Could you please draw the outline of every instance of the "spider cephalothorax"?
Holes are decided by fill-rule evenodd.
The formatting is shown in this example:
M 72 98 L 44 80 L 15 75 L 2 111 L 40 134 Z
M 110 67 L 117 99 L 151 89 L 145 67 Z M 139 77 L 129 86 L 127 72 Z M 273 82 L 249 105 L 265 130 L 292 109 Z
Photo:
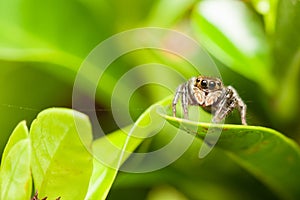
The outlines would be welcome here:
M 239 110 L 241 117 L 242 124 L 246 125 L 246 105 L 239 96 L 237 92 L 233 87 L 229 86 L 224 86 L 222 82 L 219 78 L 208 77 L 204 76 L 199 76 L 197 77 L 193 77 L 186 82 L 182 84 L 177 88 L 176 93 L 173 100 L 173 115 L 176 116 L 176 105 L 180 97 L 181 97 L 182 106 L 184 114 L 184 118 L 188 118 L 188 105 L 194 105 L 203 107 L 207 111 L 212 112 L 213 116 L 213 122 L 217 123 L 223 119 L 236 108 Z

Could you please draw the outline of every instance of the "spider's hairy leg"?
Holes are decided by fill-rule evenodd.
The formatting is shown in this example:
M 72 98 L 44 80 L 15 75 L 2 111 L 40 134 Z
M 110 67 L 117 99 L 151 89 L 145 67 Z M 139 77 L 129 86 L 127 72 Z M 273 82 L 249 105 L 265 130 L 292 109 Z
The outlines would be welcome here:
M 242 101 L 238 101 L 239 106 L 238 108 L 240 112 L 242 124 L 245 125 L 247 125 L 246 118 L 246 111 L 247 107 L 245 103 Z
M 172 102 L 172 108 L 173 116 L 176 117 L 176 106 L 178 102 L 180 97 L 182 97 L 184 84 L 183 84 L 179 86 L 178 87 L 176 90 L 176 92 Z
M 186 88 L 184 88 L 183 91 L 181 101 L 183 111 L 183 115 L 185 119 L 188 119 L 189 118 L 188 103 L 188 98 Z
M 222 121 L 220 120 L 223 120 L 232 110 L 231 108 L 226 106 L 227 102 L 227 99 L 225 98 L 221 100 L 217 105 L 213 105 L 216 109 L 214 113 L 214 115 L 212 121 L 214 123 L 218 123 Z
M 188 104 L 189 106 L 188 101 L 188 91 L 187 87 L 188 87 L 187 83 L 185 84 L 183 84 L 182 91 L 182 97 L 181 99 L 182 103 L 182 107 L 184 114 L 184 118 L 187 119 L 188 119 Z
M 228 86 L 227 88 L 232 91 L 232 98 L 234 98 L 236 103 L 235 107 L 237 107 L 240 113 L 241 121 L 243 125 L 247 125 L 246 118 L 246 111 L 247 107 L 246 105 L 238 94 L 236 90 L 231 86 Z

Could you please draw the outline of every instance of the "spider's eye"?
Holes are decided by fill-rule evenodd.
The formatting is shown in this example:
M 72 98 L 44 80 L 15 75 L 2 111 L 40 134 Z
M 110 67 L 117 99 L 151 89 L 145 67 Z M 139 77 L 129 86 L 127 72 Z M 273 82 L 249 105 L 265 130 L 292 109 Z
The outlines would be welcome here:
M 207 88 L 207 84 L 208 84 L 207 80 L 202 80 L 201 83 L 200 83 L 203 88 Z
M 214 89 L 216 85 L 215 81 L 210 81 L 209 84 L 209 89 Z
M 197 77 L 196 82 L 199 83 L 200 81 L 199 77 L 198 79 Z

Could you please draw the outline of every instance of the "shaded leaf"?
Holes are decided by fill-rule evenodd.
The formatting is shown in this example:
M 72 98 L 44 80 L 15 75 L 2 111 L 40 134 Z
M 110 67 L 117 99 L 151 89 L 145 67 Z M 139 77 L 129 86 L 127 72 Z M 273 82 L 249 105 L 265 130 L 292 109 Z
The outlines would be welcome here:
M 300 165 L 300 152 L 299 147 L 295 142 L 276 131 L 268 128 L 254 126 L 232 125 L 227 124 L 222 125 L 198 122 L 172 117 L 160 110 L 159 112 L 166 120 L 177 128 L 185 130 L 187 133 L 195 135 L 199 139 L 203 140 L 206 136 L 208 129 L 212 130 L 210 134 L 214 135 L 214 131 L 220 130 L 222 132 L 217 142 L 216 147 L 220 148 L 227 152 L 229 156 L 239 164 L 280 195 L 281 197 L 289 199 L 298 199 L 300 196 L 300 192 L 298 187 L 300 183 L 300 175 L 299 171 Z M 210 145 L 202 143 L 204 145 Z
M 68 81 L 71 86 L 74 82 L 74 79 L 80 66 L 84 59 L 88 54 L 99 42 L 112 34 L 111 23 L 107 19 L 109 15 L 114 21 L 115 15 L 108 11 L 111 9 L 109 3 L 104 1 L 62 1 L 58 0 L 37 2 L 33 0 L 13 0 L 9 2 L 4 0 L 0 0 L 0 60 L 23 62 L 42 62 L 48 64 L 37 65 L 38 68 L 54 75 L 65 81 Z M 107 98 L 102 97 L 109 92 L 108 88 L 99 87 L 99 92 L 102 96 L 97 95 L 98 100 L 106 101 Z M 82 86 L 86 90 L 91 87 L 89 77 L 94 76 L 93 72 L 84 75 L 87 86 Z M 115 82 L 114 77 L 109 77 L 111 82 Z M 90 70 L 98 70 L 95 66 Z M 104 30 L 100 27 L 106 27 Z
M 281 120 L 288 121 L 293 120 L 299 111 L 299 87 L 300 65 L 300 41 L 298 32 L 294 30 L 299 30 L 300 26 L 300 2 L 291 0 L 289 1 L 279 0 L 278 5 L 278 14 L 276 22 L 276 31 L 272 38 L 272 42 L 274 58 L 274 62 L 275 70 L 278 80 L 285 83 L 284 85 L 278 85 L 278 92 L 273 95 L 275 108 L 279 118 L 279 123 Z
M 99 42 L 99 36 L 105 36 L 110 26 L 106 26 L 106 29 L 100 29 L 101 25 L 107 24 L 107 20 L 97 21 L 102 18 L 98 16 L 107 12 L 107 7 L 104 1 L 91 2 L 79 1 L 57 1 L 59 0 L 37 2 L 33 0 L 13 0 L 9 2 L 2 0 L 0 2 L 0 47 L 1 57 L 10 56 L 21 56 L 24 58 L 31 58 L 33 59 L 41 57 L 38 55 L 47 55 L 53 52 L 62 52 L 79 57 L 84 57 L 91 49 L 95 45 Z M 99 18 L 95 18 L 96 13 Z M 59 59 L 57 56 L 52 58 Z M 97 7 L 98 11 L 94 11 Z M 14 57 L 6 57 L 10 59 Z

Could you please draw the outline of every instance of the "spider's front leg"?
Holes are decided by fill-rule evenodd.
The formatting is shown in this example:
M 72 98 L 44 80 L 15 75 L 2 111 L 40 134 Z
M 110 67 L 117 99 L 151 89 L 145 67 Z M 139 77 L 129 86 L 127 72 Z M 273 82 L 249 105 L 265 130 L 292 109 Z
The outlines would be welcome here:
M 184 114 L 184 118 L 188 119 L 188 100 L 186 88 L 186 84 L 181 84 L 183 85 L 180 85 L 177 89 L 174 97 L 172 103 L 172 108 L 173 116 L 176 117 L 176 106 L 178 102 L 180 97 L 181 97 L 181 101 Z
M 173 117 L 176 117 L 176 106 L 178 102 L 180 97 L 182 97 L 182 89 L 183 85 L 180 85 L 176 90 L 176 92 L 173 99 L 172 103 L 172 107 Z
M 247 107 L 246 105 L 238 94 L 236 90 L 233 87 L 229 86 L 227 88 L 232 91 L 232 97 L 234 100 L 235 104 L 235 108 L 239 108 L 238 109 L 240 113 L 241 121 L 243 125 L 247 125 L 246 118 L 246 111 Z
M 183 111 L 184 113 L 184 118 L 187 119 L 188 119 L 188 104 L 189 106 L 188 102 L 188 98 L 187 94 L 188 96 L 187 86 L 188 85 L 184 84 L 182 95 L 182 99 L 181 97 L 182 103 L 181 101 Z
M 224 97 L 216 106 L 215 104 L 216 110 L 215 114 L 214 112 L 213 122 L 218 123 L 216 122 L 220 122 L 223 119 L 237 107 L 240 113 L 241 119 L 243 125 L 247 125 L 246 118 L 246 110 L 247 106 L 246 105 L 240 97 L 237 92 L 233 87 L 229 86 L 226 88 L 226 92 Z
M 233 95 L 236 100 L 236 106 L 238 109 L 240 113 L 241 121 L 243 125 L 247 125 L 246 118 L 246 111 L 247 107 L 245 103 L 243 101 L 238 94 L 235 89 L 234 90 L 231 86 L 227 87 L 229 88 L 233 91 Z
M 230 107 L 227 106 L 227 100 L 225 96 L 218 104 L 212 106 L 212 111 L 213 115 L 212 122 L 214 123 L 218 123 L 222 121 L 227 115 L 227 114 L 231 112 L 232 108 L 231 110 Z

